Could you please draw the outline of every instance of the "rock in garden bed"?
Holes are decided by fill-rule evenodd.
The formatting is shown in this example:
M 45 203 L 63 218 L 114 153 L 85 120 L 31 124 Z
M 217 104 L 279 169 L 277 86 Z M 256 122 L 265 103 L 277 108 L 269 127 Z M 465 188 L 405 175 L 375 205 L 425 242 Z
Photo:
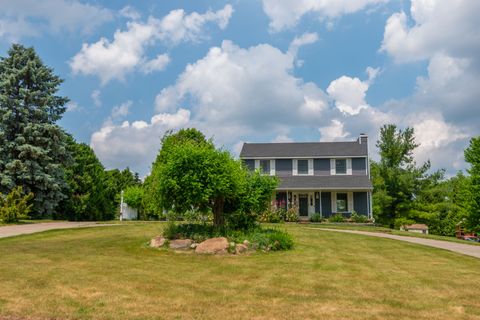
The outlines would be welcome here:
M 191 246 L 193 242 L 191 239 L 177 239 L 175 240 L 171 240 L 169 244 L 169 248 L 171 249 L 178 250 L 185 250 L 190 249 Z
M 166 240 L 163 236 L 158 236 L 156 237 L 151 239 L 150 243 L 150 247 L 157 248 L 161 247 L 165 244 Z
M 195 249 L 195 253 L 202 254 L 224 254 L 228 253 L 229 243 L 226 237 L 218 237 L 214 238 L 208 239 L 204 241 L 197 245 Z

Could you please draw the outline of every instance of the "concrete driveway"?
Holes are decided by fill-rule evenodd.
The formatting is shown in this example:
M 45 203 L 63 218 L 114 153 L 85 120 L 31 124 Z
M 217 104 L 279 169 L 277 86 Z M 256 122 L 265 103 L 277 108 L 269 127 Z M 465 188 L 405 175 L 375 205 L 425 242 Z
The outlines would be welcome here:
M 395 235 L 377 232 L 370 232 L 351 230 L 334 229 L 322 228 L 315 228 L 311 227 L 307 229 L 312 229 L 331 232 L 339 232 L 346 233 L 357 234 L 376 237 L 386 238 L 408 242 L 443 249 L 466 255 L 478 258 L 480 258 L 480 246 L 446 241 L 404 236 Z
M 98 224 L 95 222 L 47 222 L 49 223 L 26 224 L 22 225 L 0 226 L 0 238 L 15 236 L 25 234 L 30 234 L 49 230 L 60 229 L 76 228 L 85 227 L 89 227 L 108 226 L 108 224 Z

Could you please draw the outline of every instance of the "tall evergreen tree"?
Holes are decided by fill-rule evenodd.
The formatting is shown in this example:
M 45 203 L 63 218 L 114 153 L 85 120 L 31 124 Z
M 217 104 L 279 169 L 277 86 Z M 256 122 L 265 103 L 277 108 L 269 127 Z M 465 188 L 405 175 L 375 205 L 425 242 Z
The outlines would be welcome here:
M 58 204 L 64 197 L 63 191 L 65 186 L 63 166 L 69 158 L 66 148 L 65 135 L 62 130 L 56 123 L 65 111 L 68 98 L 56 95 L 60 84 L 64 81 L 54 74 L 53 70 L 43 64 L 33 48 L 26 48 L 21 45 L 15 44 L 9 49 L 7 57 L 0 58 L 0 186 L 0 192 L 7 193 L 16 186 L 22 186 L 26 193 L 31 192 L 35 195 L 32 216 L 36 218 L 51 216 Z

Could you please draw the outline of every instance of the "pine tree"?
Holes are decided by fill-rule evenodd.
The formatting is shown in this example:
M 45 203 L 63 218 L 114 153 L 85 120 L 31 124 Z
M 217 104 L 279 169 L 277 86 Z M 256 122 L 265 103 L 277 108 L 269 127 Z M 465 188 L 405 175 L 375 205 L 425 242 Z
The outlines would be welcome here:
M 69 158 L 66 148 L 65 135 L 63 131 L 56 123 L 65 111 L 68 98 L 56 95 L 60 84 L 64 81 L 54 74 L 53 70 L 43 64 L 33 48 L 26 48 L 21 45 L 15 44 L 9 49 L 7 57 L 0 58 L 0 184 L 0 192 L 7 193 L 17 186 L 21 186 L 26 193 L 33 192 L 34 198 L 32 217 L 39 218 L 51 216 L 60 201 L 65 197 L 63 193 L 65 186 L 63 167 Z

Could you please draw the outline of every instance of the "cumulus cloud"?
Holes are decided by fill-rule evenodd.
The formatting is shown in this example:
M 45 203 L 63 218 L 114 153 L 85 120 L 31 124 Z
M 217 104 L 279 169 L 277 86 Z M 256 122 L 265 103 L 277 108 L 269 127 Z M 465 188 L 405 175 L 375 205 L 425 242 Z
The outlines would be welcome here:
M 325 142 L 336 141 L 343 140 L 350 135 L 350 133 L 345 131 L 344 125 L 345 124 L 340 121 L 341 120 L 333 119 L 330 125 L 319 128 L 319 131 L 321 135 L 320 140 L 320 141 Z
M 392 57 L 396 63 L 407 63 L 422 60 L 428 60 L 428 75 L 417 78 L 416 90 L 412 96 L 394 103 L 409 119 L 407 124 L 416 128 L 417 139 L 421 144 L 419 151 L 419 159 L 425 159 L 429 154 L 436 167 L 451 167 L 453 161 L 455 169 L 460 169 L 463 164 L 463 149 L 468 145 L 468 136 L 478 135 L 478 123 L 480 119 L 480 110 L 478 106 L 480 95 L 478 88 L 480 80 L 480 23 L 476 14 L 480 9 L 480 2 L 465 0 L 453 1 L 423 0 L 412 0 L 409 12 L 398 12 L 389 17 L 386 24 L 381 49 Z
M 440 52 L 455 57 L 468 57 L 477 56 L 480 49 L 480 21 L 477 14 L 480 10 L 480 2 L 468 0 L 449 1 L 433 0 L 411 0 L 410 17 L 404 11 L 393 14 L 386 23 L 381 50 L 387 52 L 398 62 L 406 62 L 427 59 Z
M 157 71 L 163 71 L 170 62 L 170 58 L 168 54 L 160 54 L 155 58 L 144 63 L 141 68 L 144 73 L 147 74 Z
M 95 5 L 85 3 L 75 0 L 45 0 L 41 1 L 31 0 L 14 1 L 4 0 L 0 0 L 0 36 L 13 41 L 17 41 L 24 37 L 38 36 L 44 33 L 76 32 L 89 33 L 102 24 L 113 19 L 113 14 L 111 10 Z
M 175 85 L 162 89 L 156 99 L 157 112 L 173 111 L 185 100 L 193 101 L 193 111 L 197 120 L 206 121 L 212 124 L 235 124 L 253 126 L 257 125 L 267 129 L 275 125 L 301 121 L 305 123 L 311 123 L 320 118 L 322 109 L 326 104 L 325 93 L 312 83 L 304 83 L 299 79 L 294 77 L 291 72 L 294 67 L 294 59 L 292 55 L 267 44 L 262 44 L 245 49 L 239 47 L 229 41 L 224 41 L 221 47 L 212 47 L 205 57 L 187 66 L 185 70 L 179 77 Z
M 331 98 L 335 100 L 335 104 L 338 110 L 347 115 L 357 115 L 361 110 L 369 107 L 365 100 L 366 94 L 370 84 L 378 73 L 379 69 L 376 69 L 369 67 L 366 71 L 368 75 L 368 80 L 362 81 L 358 78 L 354 78 L 347 76 L 343 76 L 331 82 L 327 90 L 327 92 Z
M 90 144 L 101 161 L 109 168 L 122 168 L 128 166 L 145 174 L 148 167 L 154 160 L 160 146 L 160 139 L 167 130 L 176 129 L 186 126 L 189 122 L 190 118 L 190 111 L 183 109 L 179 109 L 176 113 L 168 114 L 158 114 L 151 118 L 150 122 L 142 121 L 135 121 L 131 123 L 126 121 L 119 125 L 107 123 L 99 130 L 92 135 Z
M 262 0 L 263 8 L 270 20 L 270 30 L 277 32 L 289 28 L 294 27 L 303 16 L 310 13 L 318 17 L 319 20 L 332 19 L 347 14 L 353 13 L 364 9 L 370 6 L 386 2 L 389 0 L 284 0 L 280 1 L 276 0 Z
M 158 33 L 157 35 L 159 39 L 175 44 L 184 41 L 190 41 L 194 42 L 199 40 L 202 36 L 204 24 L 211 22 L 218 25 L 221 29 L 225 29 L 233 12 L 233 7 L 227 4 L 224 8 L 215 12 L 208 10 L 206 13 L 202 14 L 195 12 L 187 15 L 183 9 L 173 10 L 169 14 L 159 21 L 157 21 L 158 25 Z
M 70 60 L 70 67 L 74 74 L 95 75 L 101 79 L 102 84 L 105 84 L 113 79 L 124 80 L 126 74 L 138 69 L 148 73 L 155 71 L 163 70 L 170 60 L 167 54 L 162 54 L 151 60 L 147 59 L 145 51 L 147 47 L 151 46 L 160 41 L 171 44 L 177 44 L 183 41 L 198 41 L 202 36 L 206 24 L 210 22 L 216 24 L 221 28 L 225 28 L 233 11 L 231 5 L 227 5 L 222 9 L 215 12 L 209 10 L 203 14 L 195 12 L 187 14 L 182 10 L 174 10 L 160 20 L 150 16 L 146 22 L 134 21 L 127 22 L 127 27 L 124 31 L 116 30 L 112 41 L 102 37 L 99 41 L 92 44 L 84 43 L 81 50 Z

